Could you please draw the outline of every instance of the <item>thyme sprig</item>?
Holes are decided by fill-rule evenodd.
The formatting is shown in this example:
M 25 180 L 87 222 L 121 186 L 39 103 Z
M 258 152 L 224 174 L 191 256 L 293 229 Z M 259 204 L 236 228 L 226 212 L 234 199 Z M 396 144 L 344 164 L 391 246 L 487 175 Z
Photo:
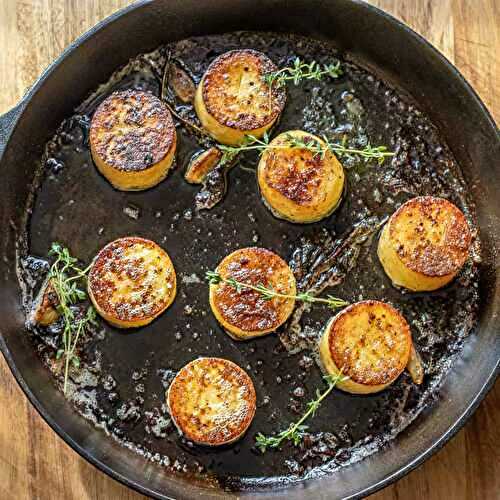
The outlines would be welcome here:
M 297 86 L 301 81 L 306 79 L 311 80 L 320 80 L 325 76 L 329 76 L 333 78 L 337 78 L 343 73 L 339 61 L 335 63 L 322 65 L 314 61 L 307 63 L 297 57 L 291 66 L 282 68 L 274 72 L 263 75 L 263 79 L 270 87 L 274 86 L 279 87 L 283 86 L 287 81 L 291 81 Z
M 266 131 L 261 139 L 260 139 L 252 135 L 246 135 L 240 146 L 230 146 L 222 144 L 217 145 L 218 149 L 222 151 L 222 157 L 220 163 L 223 164 L 232 162 L 237 156 L 243 152 L 251 150 L 258 150 L 261 155 L 270 143 L 270 136 Z
M 84 312 L 73 307 L 74 305 L 87 299 L 87 293 L 80 286 L 85 283 L 90 266 L 84 269 L 77 266 L 78 260 L 70 254 L 69 250 L 58 243 L 53 243 L 49 252 L 49 256 L 54 256 L 55 260 L 49 271 L 49 277 L 58 299 L 58 304 L 57 308 L 62 317 L 63 322 L 62 347 L 56 352 L 56 359 L 64 358 L 64 380 L 63 391 L 66 395 L 70 364 L 76 368 L 80 367 L 80 359 L 76 351 L 80 337 L 85 334 L 91 324 L 95 324 L 96 316 L 95 309 L 91 305 Z
M 279 144 L 271 144 L 269 135 L 266 133 L 260 139 L 252 135 L 247 135 L 244 142 L 238 146 L 218 145 L 223 153 L 223 158 L 229 159 L 242 152 L 254 150 L 261 154 L 269 149 L 276 150 L 294 148 L 303 149 L 312 152 L 314 157 L 318 156 L 323 158 L 328 151 L 342 157 L 350 157 L 357 156 L 362 158 L 366 161 L 374 158 L 381 166 L 387 157 L 394 156 L 395 153 L 388 151 L 387 146 L 372 146 L 369 144 L 362 149 L 348 147 L 345 140 L 340 143 L 330 141 L 324 134 L 322 137 L 323 143 L 311 136 L 301 137 L 294 136 L 290 133 L 286 134 L 286 141 Z
M 343 375 L 343 369 L 337 375 L 328 375 L 323 377 L 328 386 L 322 393 L 318 388 L 316 391 L 316 398 L 308 402 L 306 411 L 298 421 L 289 425 L 289 427 L 275 435 L 271 435 L 267 436 L 259 432 L 255 437 L 256 445 L 263 454 L 270 448 L 277 448 L 285 441 L 291 441 L 295 447 L 301 442 L 304 435 L 308 428 L 304 423 L 308 418 L 313 417 L 323 401 L 338 383 L 347 380 L 349 377 Z
M 303 292 L 295 295 L 291 294 L 286 294 L 280 293 L 272 289 L 272 287 L 263 285 L 264 284 L 253 285 L 241 282 L 231 277 L 229 278 L 223 278 L 217 271 L 206 271 L 206 278 L 210 284 L 216 284 L 225 283 L 234 288 L 239 292 L 243 289 L 250 289 L 259 292 L 265 300 L 269 300 L 276 298 L 292 299 L 308 303 L 323 303 L 328 305 L 332 309 L 337 309 L 349 305 L 349 303 L 343 300 L 330 295 L 325 298 L 321 297 L 316 297 L 308 292 Z

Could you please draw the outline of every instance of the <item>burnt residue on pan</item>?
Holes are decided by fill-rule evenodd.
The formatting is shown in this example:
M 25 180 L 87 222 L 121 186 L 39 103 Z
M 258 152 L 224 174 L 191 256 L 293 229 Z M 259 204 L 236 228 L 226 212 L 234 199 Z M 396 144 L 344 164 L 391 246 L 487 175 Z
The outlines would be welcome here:
M 125 234 L 148 237 L 166 248 L 177 270 L 179 293 L 172 307 L 152 324 L 135 331 L 119 331 L 101 321 L 84 344 L 81 369 L 71 374 L 69 397 L 78 412 L 127 447 L 164 466 L 169 471 L 195 475 L 236 490 L 297 480 L 330 472 L 373 453 L 411 423 L 416 416 L 436 399 L 441 383 L 467 335 L 473 330 L 479 301 L 478 278 L 479 242 L 476 237 L 473 256 L 452 285 L 433 293 L 417 294 L 394 290 L 379 265 L 375 250 L 379 226 L 402 202 L 415 195 L 431 194 L 446 197 L 459 206 L 475 229 L 474 213 L 461 172 L 438 132 L 418 107 L 378 78 L 321 42 L 279 34 L 238 33 L 183 40 L 132 60 L 79 106 L 47 145 L 42 164 L 43 178 L 34 201 L 29 226 L 29 253 L 20 259 L 20 274 L 27 306 L 46 275 L 48 264 L 45 260 L 51 241 L 60 241 L 86 264 L 108 242 Z M 339 57 L 343 62 L 344 75 L 337 80 L 307 81 L 296 87 L 289 84 L 287 107 L 274 133 L 296 128 L 338 139 L 345 135 L 352 145 L 386 145 L 397 154 L 381 166 L 343 158 L 349 184 L 338 212 L 322 222 L 306 226 L 294 225 L 274 218 L 260 200 L 255 175 L 257 156 L 248 155 L 229 172 L 227 196 L 211 210 L 196 211 L 195 200 L 199 187 L 184 182 L 183 171 L 199 145 L 196 136 L 179 125 L 179 146 L 176 169 L 159 186 L 145 192 L 119 192 L 103 179 L 92 164 L 87 137 L 90 118 L 98 103 L 113 90 L 129 88 L 148 90 L 160 96 L 163 70 L 167 57 L 178 62 L 184 73 L 198 82 L 209 63 L 226 50 L 245 47 L 264 51 L 281 67 L 296 56 L 327 63 Z M 424 383 L 417 387 L 406 372 L 387 390 L 371 396 L 354 396 L 334 390 L 310 422 L 309 432 L 297 448 L 288 442 L 281 450 L 260 454 L 253 445 L 256 432 L 276 433 L 298 418 L 323 382 L 316 360 L 316 341 L 332 312 L 323 307 L 300 308 L 278 333 L 240 344 L 224 334 L 210 312 L 204 272 L 215 267 L 224 256 L 238 248 L 253 245 L 269 248 L 290 261 L 300 289 L 324 290 L 352 302 L 367 298 L 387 300 L 401 310 L 410 323 L 414 341 L 426 367 Z M 165 391 L 177 371 L 193 358 L 206 355 L 228 358 L 247 370 L 255 383 L 258 407 L 255 419 L 244 439 L 231 446 L 217 449 L 199 448 L 179 437 L 169 417 L 165 402 Z M 47 328 L 29 327 L 34 346 L 57 380 L 60 369 L 53 358 L 61 333 L 57 324 Z M 177 114 L 195 120 L 188 98 L 174 100 Z

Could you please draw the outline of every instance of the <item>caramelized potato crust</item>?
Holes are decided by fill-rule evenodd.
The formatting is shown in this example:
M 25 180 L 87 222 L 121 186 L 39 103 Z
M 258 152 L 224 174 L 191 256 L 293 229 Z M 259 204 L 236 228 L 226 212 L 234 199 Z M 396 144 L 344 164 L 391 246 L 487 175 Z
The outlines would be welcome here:
M 468 258 L 472 239 L 468 224 L 462 212 L 454 205 L 445 199 L 426 196 L 414 198 L 403 204 L 391 217 L 382 230 L 378 246 L 378 256 L 385 271 L 394 284 L 415 291 L 429 291 L 437 289 L 449 283 L 456 275 Z
M 176 148 L 176 131 L 170 112 L 164 103 L 151 93 L 133 90 L 112 93 L 100 104 L 93 116 L 90 131 L 90 142 L 92 157 L 97 168 L 115 188 L 122 190 L 141 190 L 149 188 L 160 182 L 167 174 L 173 162 Z
M 401 314 L 393 307 L 388 304 L 378 301 L 369 300 L 356 303 L 343 310 L 328 322 L 320 342 L 320 356 L 324 367 L 329 374 L 336 375 L 341 371 L 348 379 L 337 384 L 338 388 L 351 393 L 364 394 L 381 391 L 397 379 L 408 363 L 412 343 L 409 325 Z
M 195 100 L 195 110 L 204 128 L 219 142 L 230 145 L 239 145 L 245 138 L 245 134 L 260 137 L 272 126 L 284 108 L 286 97 L 285 88 L 274 85 L 270 87 L 263 79 L 264 75 L 278 70 L 273 62 L 263 54 L 257 51 L 250 49 L 228 51 L 213 61 L 204 75 L 197 89 Z
M 176 293 L 176 274 L 172 263 L 167 253 L 154 242 L 140 237 L 125 237 L 116 240 L 105 246 L 94 259 L 88 278 L 88 288 L 89 296 L 97 311 L 102 317 L 115 326 L 123 328 L 137 327 L 146 325 L 163 312 L 174 300 Z
M 343 193 L 345 178 L 343 168 L 333 153 L 329 152 L 322 156 L 306 149 L 288 146 L 292 137 L 306 143 L 311 142 L 325 145 L 321 139 L 311 134 L 298 130 L 282 133 L 270 142 L 270 146 L 263 154 L 260 160 L 258 168 L 258 183 L 264 201 L 276 217 L 299 223 L 309 223 L 318 221 L 328 216 L 338 207 Z M 281 148 L 274 150 L 272 146 Z
M 246 372 L 228 359 L 213 358 L 199 358 L 189 363 L 179 371 L 170 386 L 167 395 L 167 402 L 171 416 L 180 433 L 190 440 L 198 444 L 209 446 L 215 446 L 227 444 L 235 441 L 243 435 L 250 425 L 256 411 L 256 394 L 252 381 Z
M 210 284 L 210 304 L 215 317 L 232 337 L 241 340 L 263 335 L 274 331 L 287 320 L 293 310 L 295 302 L 295 298 L 278 298 L 266 299 L 260 292 L 244 288 L 238 290 L 226 283 Z M 286 262 L 277 255 L 267 249 L 252 247 L 238 250 L 224 258 L 216 269 L 223 278 L 233 278 L 238 281 L 256 286 L 260 284 L 271 288 L 277 292 L 289 295 L 296 295 L 296 285 L 294 276 Z

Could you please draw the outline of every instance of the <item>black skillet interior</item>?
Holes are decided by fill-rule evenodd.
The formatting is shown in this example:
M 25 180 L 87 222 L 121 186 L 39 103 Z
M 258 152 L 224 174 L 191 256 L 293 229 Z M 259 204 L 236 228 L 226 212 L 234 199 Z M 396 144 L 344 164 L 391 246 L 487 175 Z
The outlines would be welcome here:
M 497 180 L 492 174 L 496 131 L 473 94 L 468 93 L 459 77 L 437 57 L 433 50 L 391 20 L 362 5 L 345 2 L 318 3 L 306 8 L 299 2 L 287 3 L 287 19 L 279 18 L 281 2 L 260 4 L 240 2 L 237 12 L 226 13 L 223 27 L 219 13 L 224 12 L 224 2 L 204 7 L 203 17 L 199 8 L 195 16 L 186 4 L 157 2 L 130 13 L 93 36 L 63 62 L 37 92 L 22 118 L 8 149 L 3 166 L 13 180 L 4 199 L 3 217 L 11 218 L 16 227 L 21 227 L 27 179 L 31 178 L 33 166 L 42 154 L 40 149 L 62 119 L 70 115 L 74 106 L 132 55 L 154 48 L 168 39 L 180 39 L 192 34 L 253 28 L 300 32 L 317 37 L 331 35 L 334 42 L 413 95 L 441 130 L 473 188 L 479 219 L 485 259 L 481 273 L 483 297 L 480 314 L 480 336 L 469 338 L 460 361 L 455 366 L 440 394 L 444 401 L 430 410 L 396 440 L 392 446 L 358 464 L 327 478 L 304 484 L 314 496 L 344 496 L 371 488 L 408 466 L 442 440 L 481 392 L 498 359 L 498 346 L 492 324 L 492 315 L 498 300 L 492 255 L 497 236 L 487 219 L 499 211 L 491 194 Z M 78 194 L 87 193 L 89 208 L 87 212 L 80 197 L 73 214 L 68 208 L 55 209 L 72 199 L 71 187 L 58 199 L 55 192 L 45 191 L 47 205 L 53 207 L 33 225 L 41 234 L 33 233 L 34 252 L 44 254 L 48 240 L 55 236 L 75 244 L 82 257 L 87 258 L 104 242 L 127 232 L 137 232 L 160 241 L 163 234 L 174 261 L 182 262 L 183 273 L 200 268 L 201 257 L 196 250 L 191 226 L 199 227 L 186 213 L 194 191 L 181 183 L 179 170 L 172 179 L 147 194 L 124 195 L 113 191 L 93 172 L 78 187 Z M 2 308 L 10 307 L 2 332 L 16 367 L 15 373 L 22 376 L 42 413 L 72 444 L 107 471 L 114 470 L 114 476 L 147 491 L 191 498 L 198 491 L 195 479 L 186 486 L 184 480 L 167 475 L 158 467 L 124 450 L 110 440 L 101 440 L 99 432 L 74 415 L 51 384 L 37 359 L 32 362 L 33 348 L 19 333 L 23 318 L 18 303 L 18 292 L 13 273 L 12 232 L 4 250 L 11 262 L 4 275 L 12 282 L 5 288 Z M 273 234 L 274 222 L 254 197 L 254 183 L 250 173 L 239 172 L 240 183 L 234 182 L 224 206 L 225 238 L 230 244 L 234 228 L 238 233 L 238 244 L 252 244 L 258 232 L 259 243 L 287 255 L 287 242 Z M 182 349 L 173 345 L 174 324 L 165 332 L 155 331 L 152 359 L 168 368 L 178 368 L 191 357 L 201 343 L 186 331 Z M 133 354 L 144 345 L 145 336 L 153 331 L 128 334 L 113 332 L 116 366 L 129 378 L 129 362 L 120 364 L 123 359 L 133 360 Z M 244 366 L 249 359 L 260 359 L 250 349 L 271 353 L 279 342 L 270 336 L 252 345 L 237 346 L 222 337 L 220 351 Z M 214 249 L 204 234 L 199 250 L 207 249 L 206 265 L 213 266 L 226 251 L 216 239 Z M 52 98 L 64 88 L 66 79 L 76 82 L 64 108 Z M 250 455 L 243 461 L 234 461 L 244 474 L 259 468 L 260 457 Z M 246 11 L 270 12 L 261 19 L 265 24 L 242 23 Z M 129 202 L 143 210 L 138 221 L 131 220 L 121 211 Z M 71 72 L 83 68 L 94 68 L 84 85 Z M 172 310 L 180 316 L 192 299 L 181 297 Z M 215 213 L 202 224 L 220 232 L 220 221 Z M 124 30 L 139 43 L 131 49 L 122 45 Z M 87 213 L 93 224 L 90 230 L 82 224 L 73 225 L 63 218 L 82 221 Z M 163 213 L 156 217 L 167 200 L 175 204 L 168 216 Z M 173 199 L 168 185 L 175 181 L 182 192 Z M 52 109 L 52 115 L 41 122 L 40 109 Z M 181 214 L 171 233 L 169 225 L 173 213 Z M 352 31 L 345 27 L 354 23 L 360 28 L 353 42 Z M 313 388 L 320 378 L 314 372 L 307 384 Z M 298 359 L 286 358 L 284 362 L 291 371 Z M 107 43 L 106 57 L 98 56 L 97 49 Z M 273 367 L 270 363 L 264 378 L 274 379 Z M 294 227 L 286 225 L 286 236 L 293 240 Z M 170 347 L 175 350 L 175 360 L 162 352 Z M 432 78 L 420 69 L 425 62 L 432 71 Z M 176 18 L 190 19 L 182 31 Z M 251 207 L 242 207 L 239 194 L 249 201 Z M 30 148 L 21 147 L 22 141 L 30 135 Z M 140 30 L 137 15 L 149 28 Z M 181 244 L 169 245 L 174 234 Z M 294 488 L 288 494 L 301 495 L 301 489 Z M 100 66 L 92 65 L 92 58 L 100 58 Z M 240 214 L 238 220 L 230 217 L 237 209 Z M 198 335 L 211 335 L 196 327 Z M 303 23 L 307 9 L 310 23 Z M 241 225 L 241 213 L 249 222 Z M 157 379 L 157 392 L 161 393 L 161 384 Z M 268 467 L 275 466 L 272 454 Z M 245 183 L 245 175 L 252 179 L 251 183 Z M 108 214 L 109 205 L 117 208 Z M 387 57 L 387 45 L 393 48 Z M 466 368 L 475 366 L 474 374 Z M 105 232 L 97 234 L 101 225 Z M 173 27 L 166 34 L 165 26 Z M 155 234 L 145 231 L 149 226 Z M 284 401 L 289 397 L 283 390 Z

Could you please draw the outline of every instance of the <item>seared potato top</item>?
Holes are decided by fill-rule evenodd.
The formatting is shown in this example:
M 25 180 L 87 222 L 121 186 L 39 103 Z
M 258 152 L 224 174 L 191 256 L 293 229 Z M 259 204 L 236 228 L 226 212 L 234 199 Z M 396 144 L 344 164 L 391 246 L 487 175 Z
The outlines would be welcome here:
M 236 440 L 245 432 L 254 417 L 256 406 L 256 394 L 252 381 L 246 372 L 233 362 L 219 358 L 200 358 L 191 362 L 181 369 L 171 384 L 167 396 L 167 402 L 171 416 L 179 430 L 186 438 L 200 444 L 211 446 L 223 445 Z
M 344 183 L 344 171 L 334 154 L 328 151 L 323 156 L 307 149 L 297 147 L 290 145 L 290 140 L 298 140 L 307 144 L 309 142 L 325 146 L 324 141 L 314 135 L 298 130 L 281 133 L 272 141 L 270 147 L 263 154 L 258 166 L 258 180 L 262 195 L 277 215 L 295 222 L 311 222 L 327 216 L 338 204 L 342 194 Z
M 322 181 L 326 174 L 325 161 L 320 155 L 315 155 L 309 150 L 290 147 L 286 149 L 287 141 L 287 133 L 272 141 L 271 145 L 284 145 L 285 149 L 274 149 L 270 148 L 264 153 L 265 165 L 264 177 L 268 185 L 272 187 L 290 200 L 300 205 L 304 205 L 313 201 L 321 190 Z M 305 134 L 303 139 L 306 143 L 309 136 Z
M 176 277 L 173 265 L 167 253 L 155 243 L 149 240 L 138 237 L 124 237 L 111 242 L 100 251 L 94 260 L 88 278 L 89 294 L 99 313 L 112 322 L 122 326 L 139 326 L 148 322 L 153 319 L 171 304 L 175 296 L 176 290 Z
M 469 226 L 463 214 L 455 205 L 444 199 L 430 196 L 414 198 L 403 204 L 391 217 L 389 221 L 389 240 L 400 258 L 407 267 L 416 272 L 429 276 L 444 276 L 457 271 L 464 263 L 468 256 L 472 238 Z
M 136 172 L 145 170 L 165 158 L 175 143 L 175 127 L 170 112 L 166 106 L 159 98 L 148 92 L 133 90 L 128 90 L 113 93 L 100 104 L 93 116 L 90 131 L 90 142 L 92 146 L 93 154 L 97 154 L 100 160 L 109 166 L 121 171 L 130 172 Z
M 250 289 L 242 288 L 238 290 L 225 282 L 215 285 L 211 285 L 211 302 L 222 318 L 224 326 L 232 326 L 245 332 L 267 332 L 272 331 L 282 324 L 289 316 L 293 309 L 295 300 L 291 298 L 277 298 L 267 299 L 258 292 Z M 251 247 L 237 250 L 223 259 L 217 270 L 223 279 L 232 278 L 238 281 L 256 286 L 260 284 L 272 288 L 275 292 L 294 295 L 296 288 L 295 279 L 287 263 L 280 257 L 274 253 L 264 248 Z
M 266 56 L 260 52 L 249 49 L 226 52 L 214 60 L 209 67 L 203 77 L 202 84 L 202 96 L 204 104 L 209 114 L 219 123 L 228 127 L 243 130 L 254 130 L 264 126 L 275 120 L 284 108 L 286 97 L 286 88 L 273 85 L 271 89 L 268 84 L 263 81 L 263 76 L 277 70 L 273 62 Z
M 412 344 L 409 325 L 401 314 L 390 305 L 379 301 L 370 300 L 356 303 L 341 311 L 328 326 L 329 330 L 328 343 L 329 353 L 338 369 L 355 382 L 366 385 L 378 385 L 390 383 L 403 371 L 408 361 Z

